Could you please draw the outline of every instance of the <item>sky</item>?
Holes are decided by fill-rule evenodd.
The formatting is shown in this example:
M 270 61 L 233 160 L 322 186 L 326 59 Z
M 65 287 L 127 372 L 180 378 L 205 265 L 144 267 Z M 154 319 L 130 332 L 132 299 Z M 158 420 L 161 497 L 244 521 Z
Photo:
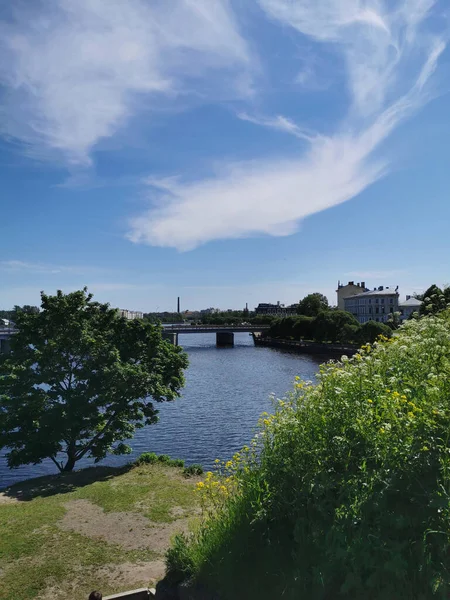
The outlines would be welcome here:
M 39 292 L 53 293 L 88 287 L 97 299 L 128 310 L 173 311 L 180 295 L 182 310 L 254 307 L 260 302 L 292 303 L 317 290 L 336 303 L 336 282 L 365 281 L 367 286 L 399 286 L 400 296 L 449 282 L 450 141 L 450 5 L 445 0 L 173 0 L 0 0 L 0 309 L 19 304 L 40 304 Z

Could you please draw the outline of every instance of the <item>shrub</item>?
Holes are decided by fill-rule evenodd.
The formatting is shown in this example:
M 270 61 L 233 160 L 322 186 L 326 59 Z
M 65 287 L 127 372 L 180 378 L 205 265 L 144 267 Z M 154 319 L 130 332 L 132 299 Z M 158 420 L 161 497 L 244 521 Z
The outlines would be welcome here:
M 362 348 L 353 358 L 321 366 L 317 386 L 298 380 L 287 401 L 279 401 L 273 415 L 263 415 L 259 434 L 248 447 L 197 485 L 205 508 L 202 526 L 191 538 L 179 538 L 169 554 L 168 568 L 177 578 L 192 578 L 220 595 L 221 600 L 277 597 L 314 600 L 324 599 L 419 600 L 447 598 L 450 581 L 450 319 L 448 315 L 407 322 L 394 337 Z
M 157 460 L 162 463 L 166 463 L 166 464 L 170 463 L 172 459 L 171 458 L 169 455 L 162 454 L 157 457 Z
M 145 452 L 139 456 L 135 462 L 135 464 L 139 465 L 144 464 L 152 464 L 157 462 L 158 458 L 157 454 L 152 452 Z
M 183 468 L 183 474 L 187 476 L 195 476 L 202 475 L 204 471 L 202 466 L 198 464 L 193 464 Z

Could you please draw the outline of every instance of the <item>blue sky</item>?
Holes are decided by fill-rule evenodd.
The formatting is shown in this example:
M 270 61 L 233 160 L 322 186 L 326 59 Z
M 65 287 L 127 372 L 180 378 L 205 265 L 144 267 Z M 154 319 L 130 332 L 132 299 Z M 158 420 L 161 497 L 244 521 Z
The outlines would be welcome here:
M 449 284 L 448 261 L 450 255 L 449 60 L 450 11 L 446 0 L 248 0 L 76 0 L 18 0 L 14 3 L 0 2 L 0 308 L 39 301 L 39 291 L 73 290 L 87 285 L 98 299 L 130 310 L 174 310 L 178 294 L 184 309 L 241 307 L 269 301 L 294 302 L 309 292 L 322 291 L 334 303 L 337 280 L 364 280 L 368 286 L 399 285 L 401 294 L 424 290 L 430 283 Z

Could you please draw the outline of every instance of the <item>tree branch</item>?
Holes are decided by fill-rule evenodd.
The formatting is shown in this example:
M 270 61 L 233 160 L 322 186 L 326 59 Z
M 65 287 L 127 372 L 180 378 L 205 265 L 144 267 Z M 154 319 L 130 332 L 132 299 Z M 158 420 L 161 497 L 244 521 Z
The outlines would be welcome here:
M 61 473 L 63 470 L 63 468 L 61 466 L 56 460 L 53 456 L 50 456 L 51 460 L 52 460 L 59 470 Z
M 117 413 L 112 413 L 114 414 L 110 417 L 105 425 L 92 439 L 84 448 L 81 452 L 76 454 L 75 460 L 77 461 L 81 459 L 89 450 L 93 445 L 105 432 L 113 420 L 117 415 Z

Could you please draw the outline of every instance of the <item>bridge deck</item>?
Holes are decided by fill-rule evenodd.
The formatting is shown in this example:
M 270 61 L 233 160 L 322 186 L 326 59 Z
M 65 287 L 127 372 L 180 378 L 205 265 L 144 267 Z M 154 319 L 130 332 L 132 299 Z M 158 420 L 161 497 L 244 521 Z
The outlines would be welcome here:
M 269 329 L 269 325 L 249 326 L 238 325 L 236 326 L 206 326 L 178 326 L 174 325 L 172 326 L 164 327 L 162 331 L 173 333 L 183 334 L 186 333 L 215 333 L 228 331 L 233 333 L 242 332 L 254 333 L 263 331 Z

